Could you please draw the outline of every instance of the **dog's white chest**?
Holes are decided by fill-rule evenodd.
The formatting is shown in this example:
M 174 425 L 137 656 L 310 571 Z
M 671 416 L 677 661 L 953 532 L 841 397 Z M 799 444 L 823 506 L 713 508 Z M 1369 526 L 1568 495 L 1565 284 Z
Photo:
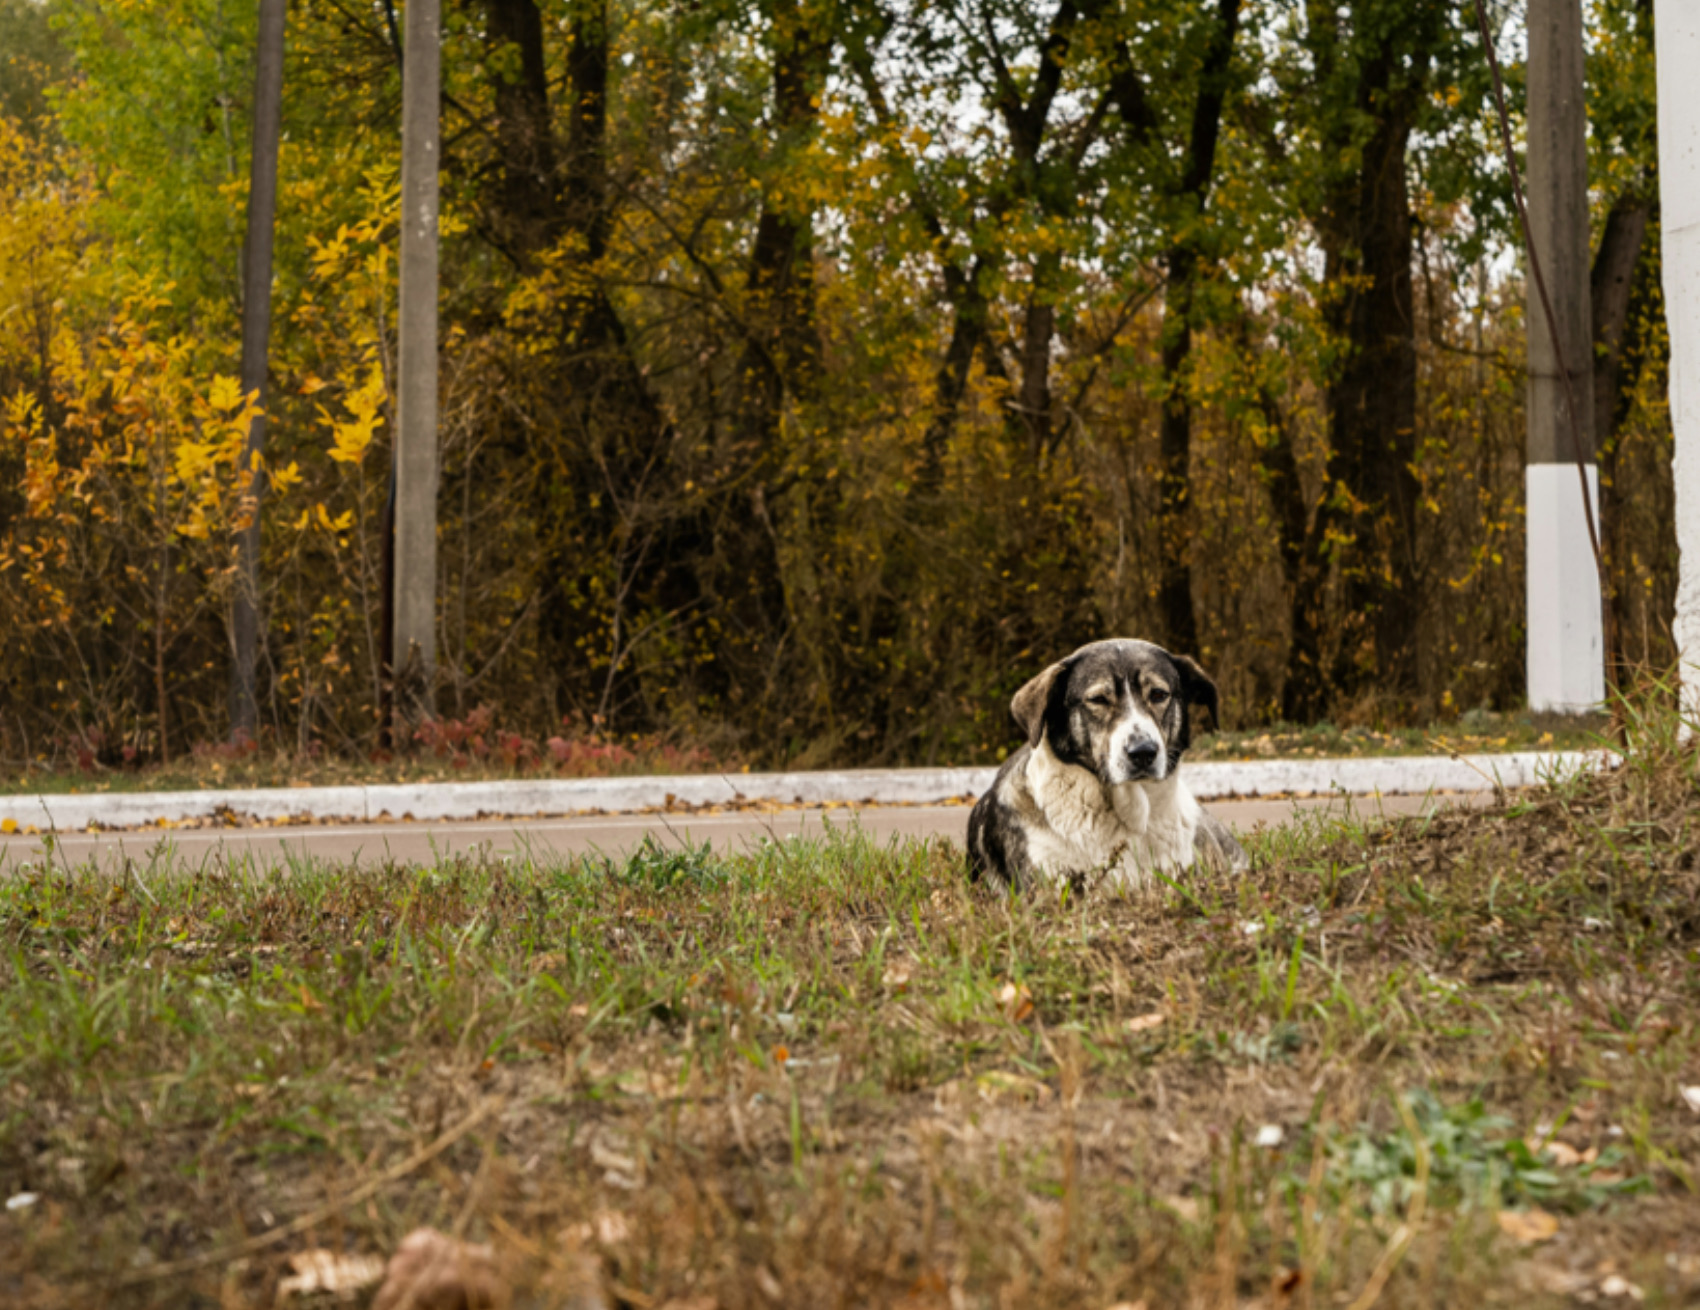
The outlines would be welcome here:
M 1148 885 L 1151 870 L 1176 871 L 1192 866 L 1200 807 L 1176 776 L 1156 782 L 1132 782 L 1106 788 L 1092 772 L 1060 762 L 1045 742 L 1032 752 L 1018 786 L 1025 794 L 1027 855 L 1031 868 L 1055 880 L 1079 874 L 1100 875 L 1108 886 L 1128 888 Z

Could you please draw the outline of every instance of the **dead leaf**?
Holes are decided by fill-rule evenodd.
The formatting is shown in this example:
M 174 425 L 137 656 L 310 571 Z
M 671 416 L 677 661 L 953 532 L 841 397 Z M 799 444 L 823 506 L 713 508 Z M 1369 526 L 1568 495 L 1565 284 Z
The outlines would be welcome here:
M 1681 1098 L 1688 1107 L 1695 1112 L 1700 1113 L 1700 1085 L 1683 1086 L 1679 1089 Z
M 1500 1211 L 1497 1216 L 1497 1224 L 1504 1234 L 1520 1245 L 1527 1246 L 1546 1242 L 1558 1233 L 1559 1222 L 1556 1216 L 1537 1207 L 1533 1207 L 1526 1211 Z
M 1160 1201 L 1184 1221 L 1190 1224 L 1197 1223 L 1201 1215 L 1201 1204 L 1194 1198 L 1177 1195 L 1159 1197 Z
M 784 1289 L 774 1274 L 765 1264 L 755 1268 L 755 1280 L 762 1293 L 770 1300 L 777 1304 L 784 1302 Z
M 914 976 L 914 967 L 911 961 L 899 959 L 888 962 L 882 974 L 882 985 L 890 990 L 901 992 L 907 988 Z
M 1108 1308 L 1108 1310 L 1148 1310 L 1147 1302 L 1143 1297 L 1137 1301 L 1133 1302 L 1118 1302 Z
M 1006 1018 L 1015 1023 L 1019 1023 L 1032 1014 L 1034 1007 L 1030 991 L 1025 985 L 1008 981 L 999 991 L 998 1000 Z
M 1566 1143 L 1556 1140 L 1548 1141 L 1543 1148 L 1538 1138 L 1526 1141 L 1531 1153 L 1547 1155 L 1555 1166 L 1561 1168 L 1571 1168 L 1585 1162 L 1585 1155 Z
M 1044 1083 L 1028 1077 L 1000 1070 L 992 1070 L 975 1077 L 975 1085 L 980 1097 L 985 1100 L 1013 1099 L 1040 1104 L 1046 1103 L 1051 1095 L 1051 1089 Z
M 1155 1029 L 1166 1022 L 1166 1014 L 1160 1010 L 1129 1019 L 1126 1025 L 1128 1032 L 1135 1034 Z
M 948 1285 L 944 1277 L 935 1271 L 928 1270 L 915 1279 L 905 1294 L 896 1304 L 898 1310 L 942 1310 L 950 1306 L 950 1301 Z
M 1612 1274 L 1602 1280 L 1599 1286 L 1600 1295 L 1608 1299 L 1626 1298 L 1638 1302 L 1645 1298 L 1644 1290 L 1620 1275 Z
M 637 1161 L 631 1156 L 614 1149 L 599 1137 L 590 1143 L 590 1156 L 593 1164 L 601 1168 L 622 1174 L 635 1175 L 639 1167 Z
M 421 1228 L 406 1236 L 389 1263 L 386 1277 L 372 1305 L 372 1310 L 496 1310 L 509 1304 L 510 1292 L 497 1270 L 492 1247 L 461 1242 L 435 1229 Z
M 276 1294 L 279 1300 L 293 1295 L 306 1296 L 329 1294 L 345 1298 L 384 1279 L 387 1264 L 381 1256 L 338 1253 L 322 1248 L 313 1248 L 290 1255 L 289 1260 L 292 1273 L 279 1281 Z

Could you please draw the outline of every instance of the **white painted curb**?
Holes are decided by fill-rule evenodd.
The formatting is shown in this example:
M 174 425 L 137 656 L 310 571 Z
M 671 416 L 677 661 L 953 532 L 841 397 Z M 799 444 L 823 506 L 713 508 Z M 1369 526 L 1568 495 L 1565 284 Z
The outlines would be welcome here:
M 502 816 L 635 812 L 755 802 L 803 804 L 940 804 L 982 793 L 996 773 L 988 767 L 576 779 L 524 779 L 483 782 L 207 791 L 0 796 L 0 822 L 10 819 L 21 828 L 79 830 L 94 825 L 117 828 L 212 817 L 223 811 L 262 820 L 297 818 L 373 821 L 385 818 L 423 821 Z M 1605 752 L 1526 752 L 1497 755 L 1207 762 L 1186 764 L 1182 773 L 1194 795 L 1203 800 L 1267 796 L 1413 794 L 1519 788 L 1612 765 L 1617 757 Z

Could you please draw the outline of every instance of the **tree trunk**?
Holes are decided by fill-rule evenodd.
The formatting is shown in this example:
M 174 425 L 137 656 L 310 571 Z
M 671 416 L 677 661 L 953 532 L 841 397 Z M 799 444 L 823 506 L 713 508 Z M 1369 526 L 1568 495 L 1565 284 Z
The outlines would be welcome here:
M 947 296 L 955 310 L 951 339 L 937 373 L 931 415 L 923 437 L 920 463 L 915 490 L 923 494 L 935 493 L 942 485 L 944 462 L 966 392 L 973 359 L 985 338 L 990 308 L 979 283 L 988 266 L 984 257 L 976 258 L 966 273 L 948 264 L 944 270 Z
M 1592 339 L 1594 346 L 1594 434 L 1601 444 L 1612 434 L 1620 415 L 1620 372 L 1623 359 L 1624 336 L 1637 269 L 1642 253 L 1649 215 L 1647 202 L 1637 195 L 1621 196 L 1611 208 L 1591 270 Z
M 1626 331 L 1648 226 L 1649 206 L 1644 198 L 1630 193 L 1617 199 L 1609 213 L 1590 272 L 1590 297 L 1592 314 L 1594 437 L 1599 457 L 1601 508 L 1600 529 L 1607 568 L 1617 574 L 1623 501 L 1618 454 L 1618 428 L 1627 412 L 1636 363 L 1632 358 L 1625 370 L 1628 341 Z M 1606 651 L 1606 668 L 1611 676 L 1623 667 L 1627 652 L 1623 648 L 1626 625 L 1625 590 L 1621 579 L 1615 577 L 1608 603 L 1612 606 L 1611 632 L 1616 649 Z
M 560 234 L 560 217 L 556 191 L 556 153 L 549 105 L 543 18 L 535 0 L 487 0 L 486 50 L 493 63 L 505 60 L 504 52 L 511 47 L 519 55 L 517 75 L 494 72 L 491 77 L 495 111 L 495 137 L 501 154 L 491 237 L 521 268 L 529 268 L 535 254 L 553 244 Z
M 715 548 L 704 577 L 704 589 L 716 595 L 757 666 L 750 670 L 754 683 L 772 675 L 767 656 L 778 647 L 787 624 L 786 601 L 776 536 L 766 503 L 783 465 L 782 422 L 787 400 L 804 399 L 813 392 L 820 367 L 820 345 L 815 316 L 813 208 L 788 186 L 816 132 L 819 114 L 818 98 L 826 79 L 833 36 L 828 17 L 806 0 L 770 0 L 768 37 L 775 141 L 762 173 L 766 183 L 747 270 L 742 318 L 745 334 L 735 394 L 736 412 L 721 453 L 724 480 L 736 489 L 722 499 L 714 530 Z
M 1344 581 L 1345 613 L 1366 616 L 1372 639 L 1376 685 L 1399 696 L 1415 693 L 1415 636 L 1420 607 L 1416 589 L 1416 481 L 1413 469 L 1417 389 L 1412 263 L 1413 243 L 1405 164 L 1411 122 L 1402 102 L 1390 103 L 1364 150 L 1355 203 L 1353 251 L 1342 253 L 1341 272 L 1350 277 L 1342 306 L 1348 348 L 1341 374 L 1329 389 L 1328 410 L 1339 481 L 1351 489 L 1357 508 L 1353 523 L 1357 556 Z
M 672 475 L 667 446 L 672 433 L 646 379 L 599 269 L 607 254 L 614 215 L 606 152 L 611 58 L 606 0 L 581 0 L 570 8 L 565 103 L 568 122 L 555 202 L 558 228 L 580 273 L 559 306 L 559 340 L 554 359 L 560 381 L 549 384 L 562 400 L 542 427 L 541 467 L 533 485 L 539 536 L 540 638 L 550 661 L 609 711 L 623 703 L 626 666 L 617 633 L 631 629 L 630 616 L 652 605 L 672 605 L 658 591 L 667 577 L 689 568 L 701 544 L 661 546 L 677 527 L 667 495 Z M 610 663 L 590 683 L 587 661 L 601 653 Z
M 1197 260 L 1190 245 L 1173 247 L 1168 258 L 1161 360 L 1165 389 L 1159 432 L 1159 605 L 1165 638 L 1172 650 L 1185 653 L 1198 652 L 1199 645 L 1191 575 L 1192 523 L 1189 504 L 1191 413 L 1185 371 L 1192 344 L 1191 301 Z
M 1167 256 L 1162 355 L 1164 399 L 1160 428 L 1159 517 L 1159 606 L 1167 642 L 1178 652 L 1197 652 L 1200 648 L 1191 577 L 1191 549 L 1194 527 L 1190 504 L 1191 405 L 1187 390 L 1196 281 L 1204 255 L 1198 226 L 1209 198 L 1240 10 L 1239 0 L 1218 0 L 1215 22 L 1200 71 L 1184 165 L 1175 191 L 1174 236 Z M 1144 112 L 1142 100 L 1137 108 L 1124 104 L 1124 118 Z
M 287 0 L 261 0 L 257 44 L 252 155 L 243 276 L 241 384 L 245 395 L 256 395 L 262 410 L 265 403 L 270 324 L 273 236 L 281 123 L 281 96 Z M 250 520 L 236 535 L 235 590 L 232 603 L 233 662 L 230 695 L 231 737 L 234 744 L 257 739 L 257 694 L 259 555 L 261 543 L 260 506 L 265 481 L 257 464 L 264 448 L 266 418 L 262 412 L 250 422 L 239 469 L 249 476 Z

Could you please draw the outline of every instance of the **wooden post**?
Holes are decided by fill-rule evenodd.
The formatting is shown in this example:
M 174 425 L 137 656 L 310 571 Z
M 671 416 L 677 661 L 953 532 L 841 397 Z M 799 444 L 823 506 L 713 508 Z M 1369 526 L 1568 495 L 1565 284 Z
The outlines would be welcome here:
M 257 393 L 262 412 L 265 405 L 273 266 L 273 236 L 281 126 L 281 96 L 286 20 L 286 0 L 259 0 L 251 173 L 243 267 L 242 344 L 240 378 L 244 395 Z M 251 473 L 252 516 L 247 526 L 236 534 L 236 568 L 231 620 L 232 662 L 230 697 L 231 739 L 233 743 L 257 740 L 256 670 L 258 653 L 258 608 L 261 499 L 265 480 L 255 465 L 264 448 L 266 418 L 263 412 L 251 421 L 239 467 Z
M 1529 278 L 1527 322 L 1528 362 L 1526 501 L 1527 553 L 1527 690 L 1530 709 L 1578 712 L 1596 708 L 1603 702 L 1605 657 L 1602 600 L 1577 467 L 1579 434 L 1591 502 L 1597 519 L 1599 500 L 1594 460 L 1588 187 L 1581 0 L 1530 0 L 1528 12 L 1527 208 L 1534 252 L 1543 270 L 1558 328 L 1557 354 L 1533 277 Z
M 435 674 L 436 508 L 438 485 L 437 382 L 438 206 L 440 62 L 440 0 L 408 0 L 405 19 L 403 88 L 398 396 L 395 448 L 396 495 L 395 512 L 394 648 L 391 653 L 397 713 L 410 721 L 432 712 Z

